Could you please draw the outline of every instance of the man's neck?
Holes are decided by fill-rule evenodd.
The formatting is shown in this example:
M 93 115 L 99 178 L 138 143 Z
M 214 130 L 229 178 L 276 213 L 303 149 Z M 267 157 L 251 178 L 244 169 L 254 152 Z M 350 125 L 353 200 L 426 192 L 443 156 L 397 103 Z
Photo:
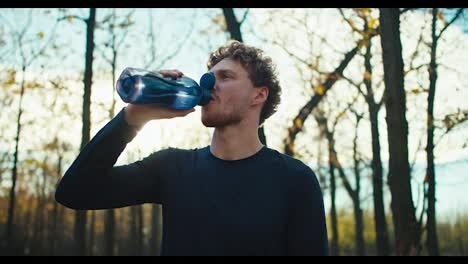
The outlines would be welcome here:
M 259 151 L 263 146 L 258 136 L 258 130 L 257 126 L 251 126 L 241 123 L 237 124 L 215 129 L 213 135 L 210 148 L 212 154 L 217 157 L 224 160 L 239 160 L 253 155 Z

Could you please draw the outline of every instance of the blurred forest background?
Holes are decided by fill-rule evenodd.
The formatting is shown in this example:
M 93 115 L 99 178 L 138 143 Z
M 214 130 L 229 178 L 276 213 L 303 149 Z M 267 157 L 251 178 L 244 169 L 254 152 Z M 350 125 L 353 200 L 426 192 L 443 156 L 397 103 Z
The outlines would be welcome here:
M 54 201 L 55 185 L 89 139 L 125 106 L 114 90 L 115 81 L 122 70 L 128 66 L 155 70 L 178 69 L 196 80 L 205 72 L 208 54 L 232 38 L 263 49 L 277 65 L 283 91 L 281 107 L 258 132 L 269 147 L 302 160 L 317 173 L 324 195 L 331 255 L 468 255 L 468 203 L 465 196 L 468 189 L 468 88 L 468 12 L 463 8 L 359 9 L 248 9 L 244 8 L 180 9 L 112 9 L 108 8 L 46 9 L 0 9 L 0 255 L 158 255 L 160 251 L 162 222 L 160 205 L 147 204 L 110 210 L 76 211 L 65 208 Z M 158 150 L 169 147 L 190 148 L 204 147 L 209 144 L 212 130 L 202 126 L 199 110 L 184 118 L 149 122 L 125 150 L 116 164 L 134 162 Z

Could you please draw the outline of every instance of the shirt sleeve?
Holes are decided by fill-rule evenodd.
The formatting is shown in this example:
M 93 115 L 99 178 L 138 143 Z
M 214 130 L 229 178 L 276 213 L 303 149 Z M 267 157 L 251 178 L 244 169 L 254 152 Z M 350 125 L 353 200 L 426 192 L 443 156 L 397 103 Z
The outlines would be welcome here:
M 171 157 L 172 149 L 158 151 L 139 161 L 123 166 L 113 166 L 128 143 L 136 136 L 138 129 L 127 124 L 124 118 L 124 110 L 122 109 L 115 118 L 105 125 L 82 150 L 59 182 L 55 194 L 56 201 L 69 208 L 79 210 L 104 209 L 117 208 L 146 203 L 163 203 L 164 197 L 164 178 L 167 173 L 167 165 Z
M 298 181 L 294 181 L 291 196 L 291 202 L 289 214 L 289 218 L 287 231 L 288 241 L 288 255 L 297 256 L 323 256 L 328 255 L 328 242 L 327 231 L 324 207 L 322 192 L 317 178 L 312 170 L 304 164 L 301 169 L 296 168 L 297 177 L 293 177 Z

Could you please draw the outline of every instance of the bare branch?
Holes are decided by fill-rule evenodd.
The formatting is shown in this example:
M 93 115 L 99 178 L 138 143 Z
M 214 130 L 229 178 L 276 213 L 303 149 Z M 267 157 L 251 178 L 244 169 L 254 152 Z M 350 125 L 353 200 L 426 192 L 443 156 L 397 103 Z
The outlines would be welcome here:
M 150 32 L 149 36 L 150 40 L 150 56 L 151 56 L 147 63 L 145 64 L 145 68 L 148 68 L 154 63 L 155 59 L 156 50 L 155 43 L 155 39 L 153 29 L 153 15 L 150 8 L 149 10 L 148 8 L 149 27 L 148 31 Z
M 338 8 L 339 11 L 344 21 L 351 27 L 352 31 L 359 31 L 356 28 L 346 16 L 345 16 L 343 11 L 342 8 Z
M 0 19 L 5 23 L 8 28 L 10 28 L 11 31 L 14 31 L 15 26 L 14 28 L 11 23 L 5 18 L 4 17 L 0 12 Z
M 405 8 L 400 11 L 400 15 L 401 15 L 406 12 L 412 10 L 416 9 L 414 8 Z
M 437 41 L 442 35 L 445 30 L 459 17 L 462 13 L 464 9 L 465 8 L 460 8 L 455 15 L 450 21 L 451 22 L 448 22 L 440 32 L 439 34 L 436 38 Z
M 354 81 L 347 77 L 343 75 L 341 77 L 351 84 L 352 85 L 358 89 L 359 93 L 365 97 L 367 97 L 367 94 L 362 90 L 360 86 L 364 83 L 362 82 L 358 84 L 354 82 Z
M 31 64 L 38 56 L 42 54 L 44 50 L 48 47 L 54 38 L 58 23 L 60 22 L 58 21 L 56 21 L 51 31 L 50 37 L 49 38 L 45 44 L 35 53 L 34 52 L 30 59 L 27 65 Z
M 183 39 L 183 40 L 177 47 L 173 52 L 164 58 L 162 60 L 159 64 L 157 68 L 161 67 L 168 61 L 177 55 L 182 48 L 185 44 L 189 38 L 193 30 L 194 24 L 195 19 L 193 19 L 189 29 L 187 32 L 187 33 Z
M 386 94 L 385 93 L 386 89 L 384 89 L 384 92 L 380 101 L 377 104 L 379 110 L 383 104 L 384 103 Z M 376 85 L 376 87 L 380 87 L 382 84 L 384 80 L 385 79 L 381 79 Z
M 348 110 L 352 110 L 352 107 L 357 100 L 358 96 L 354 97 L 352 102 L 347 103 L 347 106 L 339 113 L 338 114 L 335 119 L 333 123 L 333 132 L 339 120 L 345 115 Z
M 416 161 L 417 155 L 417 153 L 421 150 L 422 146 L 423 137 L 421 136 L 419 140 L 419 142 L 414 154 L 413 159 L 413 160 L 410 165 L 410 172 L 412 172 Z
M 410 58 L 410 69 L 406 72 L 408 72 L 413 68 L 413 63 L 415 59 L 419 53 L 419 47 L 423 40 L 424 29 L 425 29 L 427 23 L 423 23 L 422 28 L 421 26 L 420 32 L 421 32 L 414 51 Z
M 298 28 L 299 26 L 303 26 L 307 33 L 309 39 L 313 39 L 313 37 L 317 37 L 324 44 L 333 51 L 344 55 L 344 52 L 335 48 L 336 45 L 334 45 L 328 42 L 328 39 L 324 36 L 317 34 L 314 30 L 310 30 L 310 29 L 307 24 L 308 18 L 307 12 L 304 18 L 303 19 L 295 17 L 296 16 L 288 16 L 286 20 L 285 18 L 283 21 L 286 25 L 287 22 L 290 26 L 290 28 Z M 265 42 L 271 41 L 268 39 L 264 39 Z M 293 24 L 290 22 L 295 22 L 298 24 Z M 286 45 L 276 44 L 278 45 L 284 46 Z M 280 37 L 278 37 L 278 39 L 283 39 Z M 275 43 L 279 43 L 276 40 Z M 312 44 L 311 47 L 313 46 Z
M 102 49 L 100 45 L 96 45 L 95 48 L 96 49 L 98 53 L 100 53 L 103 58 L 106 62 L 110 64 L 112 63 L 112 59 L 107 56 L 104 49 Z
M 450 120 L 450 115 L 448 115 L 446 116 L 444 121 L 447 122 L 454 122 L 452 125 L 448 126 L 444 132 L 439 138 L 434 145 L 434 149 L 436 148 L 441 141 L 447 134 L 454 129 L 459 127 L 460 125 L 466 123 L 464 122 L 468 121 L 468 111 L 465 111 L 461 113 L 456 113 L 451 115 L 451 116 L 460 115 L 460 117 L 455 117 L 455 122 Z
M 248 7 L 247 9 L 244 13 L 242 18 L 239 23 L 239 26 L 242 26 L 243 23 L 246 19 L 250 9 Z
M 65 20 L 75 19 L 80 20 L 84 22 L 88 21 L 86 20 L 88 19 L 74 15 L 69 15 L 71 16 L 66 16 L 58 18 L 57 21 L 59 22 Z
M 4 52 L 0 53 L 0 60 L 3 61 L 4 61 L 4 57 L 5 57 L 12 52 L 13 48 L 9 48 L 11 49 L 4 50 Z

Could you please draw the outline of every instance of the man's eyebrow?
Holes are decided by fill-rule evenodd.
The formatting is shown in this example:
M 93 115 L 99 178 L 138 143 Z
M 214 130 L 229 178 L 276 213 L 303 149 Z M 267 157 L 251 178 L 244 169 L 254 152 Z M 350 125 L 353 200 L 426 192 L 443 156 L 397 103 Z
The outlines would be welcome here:
M 235 75 L 235 72 L 231 70 L 227 69 L 219 69 L 221 70 L 217 70 L 213 73 L 218 74 L 228 74 Z

